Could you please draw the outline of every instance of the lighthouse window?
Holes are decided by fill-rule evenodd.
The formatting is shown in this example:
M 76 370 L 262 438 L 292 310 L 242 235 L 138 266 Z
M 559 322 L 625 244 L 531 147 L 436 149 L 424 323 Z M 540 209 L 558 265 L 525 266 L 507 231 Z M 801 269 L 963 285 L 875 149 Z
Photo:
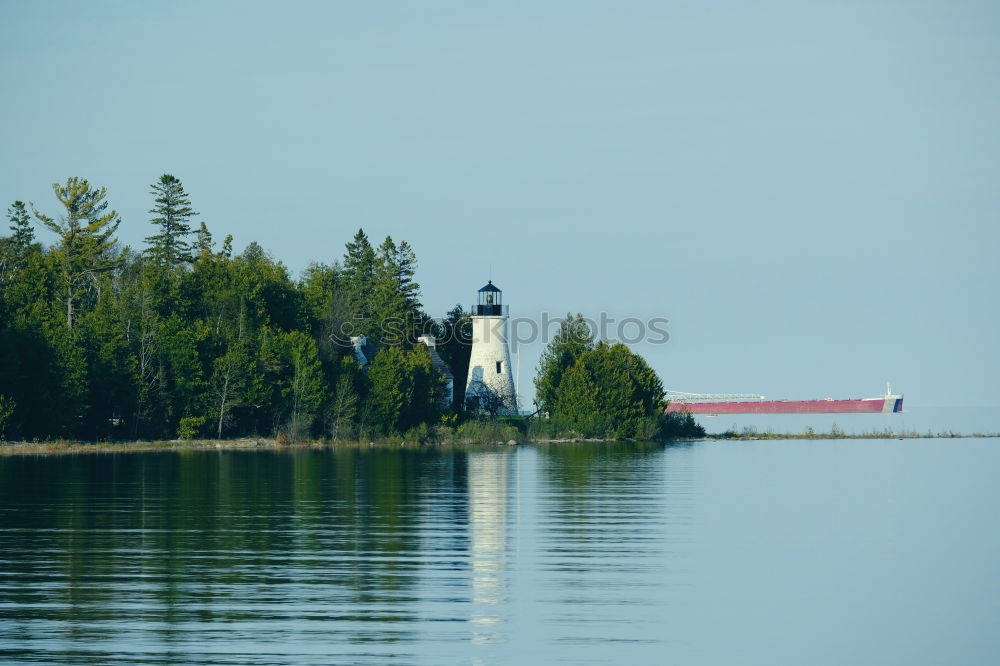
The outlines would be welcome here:
M 499 375 L 501 372 L 501 363 L 502 362 L 498 361 L 496 363 L 496 371 Z

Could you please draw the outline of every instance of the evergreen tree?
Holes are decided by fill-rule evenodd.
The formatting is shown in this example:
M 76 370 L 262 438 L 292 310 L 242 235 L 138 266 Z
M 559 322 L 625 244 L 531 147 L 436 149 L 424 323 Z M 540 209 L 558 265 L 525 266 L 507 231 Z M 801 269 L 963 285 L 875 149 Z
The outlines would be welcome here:
M 155 207 L 148 212 L 155 214 L 150 223 L 158 227 L 159 232 L 145 239 L 149 246 L 145 252 L 153 261 L 161 265 L 174 266 L 184 261 L 191 261 L 191 245 L 186 239 L 192 232 L 188 221 L 197 214 L 191 207 L 189 199 L 180 180 L 169 174 L 163 174 L 158 181 L 152 184 L 150 193 L 154 195 Z
M 399 245 L 396 253 L 391 262 L 392 272 L 400 294 L 407 308 L 412 312 L 418 311 L 421 306 L 420 299 L 420 285 L 414 280 L 417 267 L 417 261 L 415 253 L 407 241 L 403 240 Z
M 552 404 L 551 418 L 564 427 L 573 429 L 585 435 L 604 434 L 598 422 L 598 388 L 594 378 L 585 363 L 575 363 L 563 373 Z
M 353 322 L 353 331 L 347 331 L 355 335 L 362 334 L 370 336 L 374 328 L 372 320 L 372 296 L 374 288 L 376 261 L 375 253 L 363 229 L 359 229 L 352 241 L 346 244 L 346 253 L 343 263 L 343 278 L 350 306 L 351 318 Z
M 8 217 L 11 223 L 10 228 L 13 232 L 10 238 L 15 260 L 20 267 L 34 242 L 34 233 L 29 214 L 24 203 L 16 200 L 8 210 Z
M 76 305 L 84 293 L 96 286 L 97 277 L 115 267 L 117 260 L 113 255 L 114 240 L 113 235 L 121 221 L 115 210 L 107 211 L 106 188 L 93 189 L 85 178 L 70 177 L 65 185 L 53 184 L 55 195 L 66 211 L 57 220 L 34 209 L 35 217 L 47 228 L 60 237 L 55 253 L 59 268 L 65 305 L 67 327 L 72 330 Z
M 379 326 L 377 337 L 382 343 L 392 345 L 411 344 L 415 341 L 420 322 L 419 286 L 414 280 L 416 265 L 416 259 L 411 247 L 404 240 L 398 247 L 388 235 L 378 249 L 373 298 L 373 314 Z
M 439 417 L 439 407 L 444 388 L 444 379 L 434 367 L 426 350 L 416 349 L 408 352 L 395 345 L 380 349 L 371 365 L 368 376 L 370 381 L 369 402 L 371 407 L 370 422 L 375 431 L 382 434 L 401 433 L 420 423 L 434 422 Z
M 408 399 L 403 409 L 397 426 L 400 433 L 404 433 L 408 430 L 422 423 L 433 423 L 439 420 L 442 405 L 445 395 L 445 378 L 433 365 L 428 349 L 419 345 L 406 354 L 409 389 Z
M 336 263 L 333 267 L 314 262 L 309 264 L 303 273 L 298 285 L 298 290 L 301 296 L 299 318 L 299 324 L 314 335 L 318 339 L 321 335 L 324 322 L 331 307 L 335 291 L 340 281 L 340 267 Z
M 398 347 L 386 347 L 379 351 L 372 362 L 368 372 L 368 378 L 370 383 L 369 402 L 371 410 L 368 420 L 377 434 L 387 434 L 397 430 L 400 417 L 409 395 L 409 388 L 406 373 L 406 363 L 405 352 Z
M 569 314 L 561 321 L 559 330 L 543 352 L 539 362 L 535 380 L 536 394 L 536 401 L 541 409 L 550 411 L 555 407 L 556 390 L 560 383 L 564 372 L 585 352 L 593 348 L 593 337 L 589 326 L 580 313 L 575 316 Z
M 639 434 L 654 435 L 657 428 L 646 428 L 647 420 L 657 424 L 663 420 L 665 403 L 663 386 L 656 374 L 641 357 L 631 352 L 625 345 L 617 344 L 610 346 L 603 342 L 579 355 L 574 364 L 565 370 L 555 393 L 552 417 L 557 423 L 588 436 L 602 436 L 622 438 L 633 438 Z
M 214 417 L 219 415 L 215 412 L 214 385 L 208 378 L 214 378 L 214 360 L 217 354 L 211 326 L 202 319 L 188 320 L 175 313 L 165 318 L 157 329 L 155 341 L 157 352 L 155 364 L 158 374 L 155 385 L 154 402 L 151 418 L 154 424 L 153 431 L 168 434 L 175 432 L 182 418 Z M 230 386 L 223 386 L 224 382 L 219 382 L 224 397 L 235 395 L 237 391 L 229 391 Z M 229 408 L 232 404 L 227 402 L 223 407 Z
M 249 323 L 252 329 L 256 329 L 264 325 L 272 325 L 287 331 L 295 328 L 297 322 L 298 304 L 298 295 L 285 267 L 282 263 L 275 261 L 257 242 L 251 242 L 240 256 L 231 262 L 236 270 L 238 290 L 236 295 L 244 305 L 244 314 L 252 319 Z
M 214 246 L 212 236 L 203 220 L 196 234 L 196 239 L 192 249 L 195 258 L 203 257 L 211 254 Z
M 389 345 L 402 345 L 406 340 L 406 333 L 409 328 L 407 318 L 408 312 L 402 292 L 400 291 L 394 264 L 398 250 L 392 238 L 387 236 L 378 249 L 372 300 L 372 315 L 378 327 L 371 333 L 379 342 Z

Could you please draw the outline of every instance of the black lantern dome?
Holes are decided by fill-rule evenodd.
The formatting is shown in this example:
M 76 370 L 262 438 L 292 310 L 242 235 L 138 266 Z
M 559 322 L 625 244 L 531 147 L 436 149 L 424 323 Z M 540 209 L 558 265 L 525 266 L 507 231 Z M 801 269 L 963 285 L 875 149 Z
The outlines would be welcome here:
M 477 316 L 502 316 L 502 291 L 493 284 L 491 279 L 487 285 L 483 286 L 478 292 L 478 300 L 475 312 Z

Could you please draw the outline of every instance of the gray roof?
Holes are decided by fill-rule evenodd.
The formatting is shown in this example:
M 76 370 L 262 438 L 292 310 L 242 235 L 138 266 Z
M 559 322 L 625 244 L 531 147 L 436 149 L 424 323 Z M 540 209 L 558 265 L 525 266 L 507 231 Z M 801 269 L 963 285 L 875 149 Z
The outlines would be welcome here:
M 446 379 L 454 380 L 454 377 L 450 370 L 434 348 L 426 347 L 431 359 L 432 365 L 439 370 Z

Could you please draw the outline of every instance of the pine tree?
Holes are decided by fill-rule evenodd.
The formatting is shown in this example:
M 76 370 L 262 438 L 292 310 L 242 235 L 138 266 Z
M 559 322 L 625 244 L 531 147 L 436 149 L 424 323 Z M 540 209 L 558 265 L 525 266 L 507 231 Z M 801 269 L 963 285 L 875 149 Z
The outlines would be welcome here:
M 180 180 L 169 174 L 163 174 L 158 181 L 152 184 L 150 193 L 155 195 L 155 207 L 149 211 L 156 216 L 150 222 L 159 228 L 159 233 L 145 239 L 149 246 L 144 253 L 160 265 L 174 266 L 184 261 L 191 261 L 191 245 L 186 239 L 192 232 L 188 221 L 198 213 L 191 208 L 189 199 Z
M 67 327 L 72 330 L 76 304 L 84 293 L 95 285 L 97 276 L 114 268 L 119 261 L 112 254 L 115 243 L 113 236 L 121 221 L 116 211 L 107 212 L 106 188 L 92 189 L 86 179 L 72 177 L 67 179 L 65 186 L 55 183 L 53 189 L 58 200 L 65 207 L 65 213 L 57 220 L 41 213 L 33 208 L 34 215 L 44 225 L 60 237 L 58 245 L 54 251 L 59 267 L 66 307 Z
M 225 259 L 230 259 L 232 256 L 233 237 L 232 234 L 228 234 L 223 242 L 222 248 L 220 252 L 220 256 Z M 251 243 L 251 245 L 256 245 L 256 243 Z
M 359 229 L 351 241 L 346 244 L 346 255 L 343 263 L 348 282 L 353 286 L 360 286 L 369 285 L 374 276 L 375 264 L 375 253 L 366 234 L 363 229 Z
M 388 235 L 378 248 L 372 300 L 372 314 L 377 327 L 375 337 L 384 344 L 393 345 L 401 345 L 405 340 L 407 327 L 405 302 L 399 290 L 393 265 L 397 251 L 394 241 Z
M 563 373 L 552 403 L 551 416 L 558 424 L 585 435 L 604 434 L 599 419 L 598 387 L 586 364 L 578 361 L 568 368 Z
M 393 264 L 399 291 L 409 309 L 414 312 L 421 308 L 420 297 L 420 286 L 414 279 L 417 267 L 416 255 L 407 241 L 403 240 L 399 244 Z
M 21 264 L 34 241 L 34 233 L 29 214 L 24 203 L 16 200 L 8 210 L 8 217 L 11 222 L 10 228 L 13 232 L 10 238 L 12 243 L 16 261 Z
M 364 229 L 358 229 L 358 233 L 354 234 L 354 240 L 347 244 L 347 252 L 344 256 L 344 284 L 347 289 L 355 314 L 366 315 L 370 313 L 372 284 L 375 280 L 375 252 L 365 233 Z
M 196 240 L 192 249 L 195 258 L 207 256 L 211 253 L 214 246 L 212 236 L 204 222 L 200 222 L 200 229 L 196 232 Z
M 10 237 L 0 238 L 0 285 L 6 291 L 10 279 L 25 266 L 26 260 L 34 240 L 34 235 L 29 214 L 23 202 L 15 201 L 12 206 L 8 208 L 8 218 L 11 223 L 10 228 L 13 233 Z M 0 300 L 4 300 L 5 294 L 0 293 Z
M 343 264 L 343 281 L 349 302 L 349 308 L 353 322 L 351 329 L 342 333 L 371 335 L 377 328 L 372 319 L 373 309 L 372 298 L 374 287 L 376 260 L 376 255 L 363 229 L 359 229 L 352 241 L 346 244 L 346 252 Z
M 367 404 L 370 409 L 370 424 L 377 434 L 386 434 L 397 430 L 400 417 L 409 399 L 409 379 L 407 370 L 406 355 L 399 347 L 385 347 L 377 353 L 369 368 L 368 375 L 370 386 Z
M 414 280 L 416 265 L 416 257 L 408 243 L 403 240 L 398 247 L 388 235 L 378 249 L 373 298 L 373 307 L 375 318 L 380 326 L 380 339 L 383 343 L 397 345 L 412 342 L 420 320 L 419 286 Z
M 322 329 L 322 323 L 325 319 L 330 308 L 333 297 L 340 278 L 339 274 L 340 270 L 339 265 L 329 266 L 314 262 L 309 264 L 301 276 L 298 286 L 300 297 L 299 312 L 298 316 L 301 324 L 305 329 L 313 333 L 314 337 L 319 337 Z

